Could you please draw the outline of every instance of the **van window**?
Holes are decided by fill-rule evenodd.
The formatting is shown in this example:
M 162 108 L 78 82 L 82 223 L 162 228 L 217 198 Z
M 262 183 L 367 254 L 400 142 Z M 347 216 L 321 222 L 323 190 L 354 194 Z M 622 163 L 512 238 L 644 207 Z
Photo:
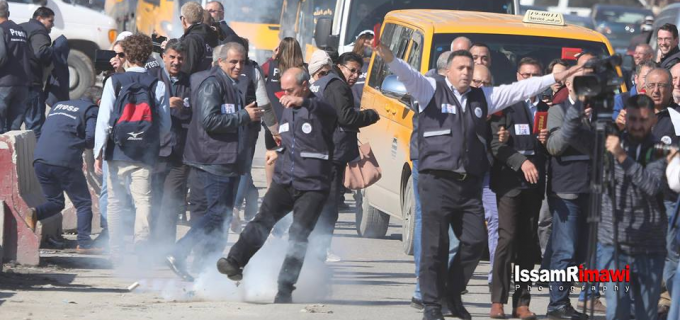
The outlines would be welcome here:
M 432 54 L 428 57 L 430 68 L 435 68 L 437 58 L 441 52 L 449 50 L 451 41 L 459 36 L 467 37 L 475 43 L 483 43 L 489 46 L 491 50 L 491 69 L 494 80 L 494 85 L 507 84 L 517 81 L 516 73 L 517 69 L 517 64 L 523 57 L 531 57 L 540 61 L 544 68 L 553 60 L 562 57 L 563 53 L 577 49 L 593 53 L 597 56 L 609 55 L 604 43 L 588 41 L 557 38 L 516 35 L 482 34 L 436 34 L 433 39 Z
M 404 58 L 410 40 L 414 30 L 399 25 L 389 24 L 385 26 L 381 39 L 381 43 L 389 47 L 396 57 L 402 59 Z M 371 76 L 369 80 L 369 86 L 379 89 L 384 78 L 390 73 L 389 68 L 380 57 L 376 55 L 371 72 Z
M 515 14 L 514 0 L 421 0 L 417 1 L 407 0 L 354 0 L 351 5 L 347 29 L 346 37 L 341 45 L 347 45 L 353 43 L 357 36 L 364 30 L 373 30 L 373 26 L 377 23 L 381 23 L 388 12 L 396 10 L 411 9 L 441 9 L 454 10 L 475 11 L 499 13 L 508 13 Z
M 33 0 L 10 0 L 7 2 L 14 3 L 27 3 L 25 4 L 33 3 Z
M 419 31 L 414 31 L 412 39 L 412 47 L 408 58 L 408 62 L 410 66 L 419 71 L 421 67 L 422 56 L 423 50 L 422 46 L 423 44 L 423 34 Z

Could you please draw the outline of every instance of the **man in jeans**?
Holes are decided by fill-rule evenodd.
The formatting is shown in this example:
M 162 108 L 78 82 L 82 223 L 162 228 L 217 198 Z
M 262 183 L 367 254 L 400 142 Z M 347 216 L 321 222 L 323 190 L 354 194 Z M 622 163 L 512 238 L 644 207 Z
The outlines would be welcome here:
M 50 71 L 54 54 L 51 46 L 52 42 L 49 34 L 54 25 L 55 13 L 50 8 L 44 7 L 39 7 L 34 13 L 32 18 L 27 22 L 21 24 L 27 34 L 29 43 L 33 50 L 33 54 L 30 59 L 30 64 L 32 72 L 31 85 L 26 102 L 26 109 L 24 122 L 27 130 L 33 130 L 38 139 L 41 133 L 41 129 L 45 121 L 45 114 L 46 110 L 45 101 L 43 94 L 43 80 Z
M 607 306 L 607 319 L 630 319 L 632 308 L 636 319 L 657 319 L 657 303 L 660 296 L 662 274 L 666 252 L 666 237 L 667 219 L 664 207 L 658 200 L 662 193 L 663 177 L 666 166 L 666 158 L 654 158 L 655 137 L 651 133 L 657 119 L 654 113 L 654 101 L 643 94 L 629 98 L 625 103 L 626 113 L 626 131 L 620 135 L 609 135 L 605 144 L 607 151 L 613 157 L 614 179 L 614 194 L 603 193 L 602 198 L 601 217 L 598 233 L 598 268 L 610 270 L 622 270 L 630 266 L 630 282 L 605 282 Z M 571 140 L 578 134 L 580 124 L 585 115 L 582 103 L 576 102 L 566 113 L 562 133 L 567 140 Z M 594 145 L 594 135 L 590 130 L 582 133 L 592 138 L 583 146 L 593 151 Z M 616 290 L 613 286 L 630 286 L 630 291 Z
M 113 142 L 110 122 L 112 118 L 117 117 L 115 106 L 120 86 L 135 82 L 149 81 L 148 77 L 154 77 L 146 73 L 144 66 L 152 51 L 152 41 L 147 35 L 137 34 L 128 37 L 121 43 L 126 57 L 126 72 L 113 75 L 105 85 L 97 121 L 94 155 L 96 160 L 95 165 L 97 171 L 101 172 L 103 158 L 108 162 L 108 206 L 107 210 L 110 242 L 110 250 L 112 261 L 118 263 L 124 248 L 123 214 L 125 205 L 129 202 L 127 188 L 129 180 L 130 193 L 136 209 L 134 233 L 136 249 L 142 249 L 148 241 L 150 236 L 149 223 L 151 212 L 151 171 L 159 156 L 160 143 L 170 131 L 171 123 L 170 113 L 168 104 L 169 100 L 164 83 L 160 81 L 155 81 L 151 89 L 155 103 L 157 118 L 152 120 L 158 126 L 159 140 L 152 143 L 140 157 L 130 157 L 118 145 Z
M 192 113 L 192 120 L 189 126 L 184 155 L 184 162 L 194 169 L 199 179 L 203 184 L 207 207 L 206 214 L 196 222 L 184 237 L 177 242 L 172 253 L 166 257 L 168 266 L 180 277 L 187 281 L 193 281 L 193 277 L 188 273 L 185 261 L 192 249 L 200 244 L 203 251 L 206 255 L 220 254 L 226 245 L 226 227 L 230 223 L 235 196 L 240 176 L 243 174 L 247 148 L 244 142 L 248 140 L 247 126 L 252 122 L 258 122 L 264 112 L 254 102 L 245 106 L 237 85 L 246 60 L 245 49 L 241 44 L 231 42 L 226 44 L 219 50 L 218 67 L 203 81 L 193 95 L 196 99 Z
M 24 107 L 24 101 L 28 93 L 28 89 L 26 81 L 31 75 L 31 71 L 29 65 L 29 47 L 26 33 L 19 25 L 8 19 L 10 14 L 8 4 L 6 0 L 0 0 L 0 134 L 4 133 L 11 130 L 19 130 L 23 119 Z

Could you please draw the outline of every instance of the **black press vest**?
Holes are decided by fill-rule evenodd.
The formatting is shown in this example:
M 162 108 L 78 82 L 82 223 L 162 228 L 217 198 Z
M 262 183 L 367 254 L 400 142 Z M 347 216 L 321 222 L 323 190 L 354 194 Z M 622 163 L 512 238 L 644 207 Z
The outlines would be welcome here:
M 492 170 L 490 185 L 495 192 L 503 194 L 510 190 L 519 189 L 521 190 L 539 188 L 543 193 L 545 185 L 545 172 L 547 157 L 546 150 L 533 132 L 534 118 L 527 106 L 526 102 L 522 101 L 511 106 L 503 110 L 503 115 L 505 120 L 503 124 L 509 132 L 510 136 L 507 145 L 513 148 L 519 153 L 523 155 L 534 164 L 539 173 L 539 184 L 531 184 L 526 181 L 522 170 L 516 171 L 499 161 L 495 161 Z M 542 102 L 539 102 L 536 107 L 538 112 L 546 112 L 549 106 Z
M 82 154 L 86 146 L 86 124 L 89 111 L 98 106 L 92 102 L 85 100 L 71 100 L 54 104 L 47 117 L 42 130 L 43 133 L 38 140 L 34 153 L 34 160 L 43 162 L 52 165 L 77 169 L 82 169 Z M 96 114 L 89 114 L 90 118 L 93 115 L 96 119 Z
M 274 181 L 282 185 L 292 185 L 295 189 L 303 191 L 318 190 L 328 190 L 330 187 L 333 145 L 334 109 L 326 103 L 316 98 L 309 98 L 308 107 L 292 108 L 286 108 L 283 112 L 279 127 L 283 145 L 278 149 L 279 155 L 276 163 Z
M 239 142 L 244 137 L 243 126 L 231 132 L 219 133 L 210 133 L 205 130 L 202 125 L 202 107 L 192 102 L 192 120 L 190 124 L 185 148 L 184 157 L 186 162 L 208 165 L 236 165 L 243 154 L 240 151 L 244 144 Z M 239 90 L 219 67 L 215 67 L 208 71 L 197 73 L 191 76 L 192 97 L 192 101 L 196 101 L 201 84 L 206 80 L 210 78 L 215 78 L 220 84 L 223 104 L 230 104 L 234 106 L 235 112 L 239 112 L 244 107 L 239 104 Z
M 666 110 L 656 113 L 657 121 L 652 130 L 652 135 L 655 142 L 660 142 L 666 145 L 670 145 L 677 146 L 680 140 L 680 136 L 676 135 L 675 125 L 668 109 L 671 108 L 676 111 L 680 112 L 680 106 L 673 104 L 666 109 Z M 678 193 L 673 192 L 665 182 L 663 190 L 664 200 L 669 201 L 677 201 Z
M 340 163 L 346 163 L 359 157 L 357 138 L 358 130 L 354 128 L 343 127 L 338 124 L 333 135 L 334 149 L 333 161 Z M 333 81 L 344 81 L 332 71 L 328 75 L 316 81 L 310 86 L 310 90 L 321 100 L 326 101 L 324 96 L 328 85 Z M 359 105 L 355 105 L 354 108 L 356 111 L 360 111 Z
M 467 95 L 467 103 L 462 107 L 444 79 L 437 79 L 434 96 L 427 107 L 418 115 L 418 126 L 419 172 L 425 172 L 431 170 L 451 171 L 475 176 L 481 179 L 487 170 L 489 165 L 486 150 L 487 116 L 488 108 L 486 98 L 481 88 L 471 88 Z M 461 108 L 465 108 L 465 112 L 462 112 Z
M 589 193 L 590 171 L 590 156 L 582 153 L 570 146 L 559 156 L 555 156 L 551 157 L 549 169 L 549 191 L 552 193 L 561 193 L 570 194 Z M 552 107 L 558 107 L 562 108 L 565 114 L 571 105 L 568 99 L 563 103 Z
M 412 121 L 412 132 L 410 138 L 409 148 L 410 160 L 418 160 L 418 114 L 420 111 L 418 107 L 414 110 L 410 110 L 413 112 Z M 436 74 L 431 77 L 437 81 L 445 81 L 445 77 L 441 75 L 434 73 Z
M 32 74 L 30 66 L 30 59 L 33 55 L 27 40 L 27 34 L 21 27 L 12 21 L 8 20 L 0 25 L 4 33 L 4 39 L 0 39 L 5 44 L 8 57 L 8 61 L 4 66 L 0 67 L 0 87 L 19 86 L 29 86 L 31 83 L 31 78 Z

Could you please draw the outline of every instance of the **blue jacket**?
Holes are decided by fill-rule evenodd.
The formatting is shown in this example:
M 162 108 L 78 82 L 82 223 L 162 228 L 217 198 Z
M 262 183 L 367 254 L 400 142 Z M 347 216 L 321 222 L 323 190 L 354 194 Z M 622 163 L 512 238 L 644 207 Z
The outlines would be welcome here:
M 637 95 L 637 93 L 636 86 L 632 86 L 630 91 L 623 93 L 617 94 L 614 99 L 614 107 L 612 117 L 614 121 L 615 121 L 618 116 L 620 112 L 624 107 L 625 103 L 625 99 L 627 99 L 630 97 Z

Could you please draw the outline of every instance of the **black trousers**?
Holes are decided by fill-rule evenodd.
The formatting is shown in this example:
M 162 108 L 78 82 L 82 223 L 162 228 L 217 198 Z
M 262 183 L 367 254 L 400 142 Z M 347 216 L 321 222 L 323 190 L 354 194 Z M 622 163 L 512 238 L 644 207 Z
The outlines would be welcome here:
M 492 279 L 491 298 L 493 303 L 507 303 L 510 290 L 510 281 L 512 273 L 512 263 L 523 269 L 531 270 L 537 261 L 538 239 L 537 235 L 538 223 L 538 216 L 541 208 L 543 195 L 538 188 L 522 190 L 516 196 L 497 196 L 499 219 L 499 237 L 492 272 Z M 531 298 L 530 291 L 531 282 L 514 283 L 520 286 L 513 294 L 513 308 L 519 306 L 528 306 Z
M 292 210 L 293 214 L 293 223 L 289 231 L 289 246 L 278 278 L 279 291 L 292 292 L 297 281 L 303 264 L 307 249 L 309 236 L 317 222 L 324 204 L 328 195 L 328 191 L 303 191 L 297 190 L 291 186 L 283 186 L 273 181 L 263 199 L 259 212 L 252 221 L 248 223 L 237 241 L 228 254 L 228 259 L 235 261 L 240 267 L 245 267 L 251 258 L 265 243 L 274 225 Z
M 331 174 L 332 178 L 329 195 L 323 207 L 321 215 L 318 220 L 317 224 L 312 235 L 313 240 L 315 243 L 314 249 L 319 251 L 315 253 L 325 262 L 327 251 L 331 247 L 332 238 L 339 215 L 339 204 L 344 202 L 344 177 L 346 166 L 345 162 L 343 164 L 333 163 Z
M 421 262 L 419 277 L 423 302 L 426 307 L 441 308 L 441 299 L 455 299 L 460 300 L 460 294 L 465 285 L 465 279 L 470 279 L 487 245 L 487 236 L 482 199 L 482 178 L 470 176 L 461 181 L 453 173 L 444 171 L 420 171 L 418 187 L 421 201 L 422 217 L 422 239 Z M 449 225 L 460 241 L 459 249 L 450 267 L 448 267 L 449 240 L 448 233 Z
M 189 175 L 189 167 L 185 165 L 179 160 L 161 157 L 155 167 L 152 177 L 153 188 L 152 203 L 153 201 L 152 222 L 152 239 L 159 245 L 169 248 L 176 242 L 176 236 L 177 222 L 180 214 L 186 211 L 187 180 Z

